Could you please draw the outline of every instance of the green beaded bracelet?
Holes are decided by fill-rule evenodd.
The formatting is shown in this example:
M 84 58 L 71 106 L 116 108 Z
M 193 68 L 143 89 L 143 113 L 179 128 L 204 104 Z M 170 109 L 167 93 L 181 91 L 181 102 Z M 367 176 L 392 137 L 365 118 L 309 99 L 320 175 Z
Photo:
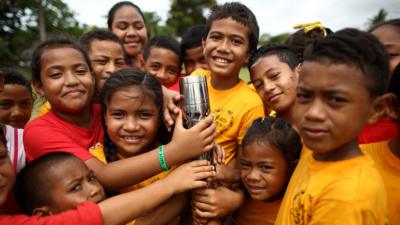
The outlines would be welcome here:
M 167 165 L 165 160 L 164 149 L 164 145 L 160 145 L 158 148 L 158 156 L 161 168 L 165 171 L 168 171 L 169 169 Z

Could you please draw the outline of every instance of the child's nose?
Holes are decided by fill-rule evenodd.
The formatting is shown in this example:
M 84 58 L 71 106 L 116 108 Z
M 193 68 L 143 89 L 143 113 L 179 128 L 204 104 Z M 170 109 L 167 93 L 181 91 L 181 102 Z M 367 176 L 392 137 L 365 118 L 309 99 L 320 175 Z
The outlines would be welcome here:
M 88 183 L 88 190 L 89 198 L 94 198 L 102 194 L 103 190 L 100 184 L 92 182 L 90 183 Z M 100 198 L 99 200 L 101 200 Z
M 129 26 L 127 30 L 127 35 L 132 36 L 136 36 L 137 35 L 137 31 L 133 26 Z
M 107 64 L 106 68 L 106 72 L 110 74 L 116 71 L 117 69 L 116 65 L 112 62 L 111 62 Z
M 69 86 L 73 86 L 78 84 L 79 82 L 76 76 L 71 72 L 69 72 L 65 74 L 65 84 Z
M 247 177 L 248 180 L 251 181 L 258 181 L 260 179 L 260 175 L 258 171 L 255 169 L 251 169 Z
M 157 78 L 162 82 L 166 80 L 167 80 L 168 75 L 167 77 L 167 72 L 166 70 L 162 70 L 158 73 L 157 74 Z
M 264 90 L 267 94 L 268 93 L 274 90 L 275 89 L 275 85 L 274 83 L 269 81 L 268 83 L 268 81 L 264 81 Z
M 24 115 L 24 111 L 20 106 L 16 105 L 17 106 L 14 106 L 12 111 L 11 113 L 11 117 L 15 117 L 14 118 L 18 117 L 22 117 Z
M 128 131 L 132 131 L 140 129 L 139 128 L 139 124 L 136 118 L 133 117 L 135 116 L 128 116 L 128 118 L 126 122 L 125 124 L 124 122 L 124 129 Z
M 324 103 L 321 101 L 323 100 L 315 99 L 310 104 L 306 112 L 304 117 L 309 120 L 313 121 L 322 120 L 325 118 L 326 114 L 326 112 L 324 108 Z
M 229 50 L 230 46 L 230 41 L 227 39 L 223 39 L 220 44 L 219 46 L 218 44 L 218 50 L 221 51 L 225 52 Z

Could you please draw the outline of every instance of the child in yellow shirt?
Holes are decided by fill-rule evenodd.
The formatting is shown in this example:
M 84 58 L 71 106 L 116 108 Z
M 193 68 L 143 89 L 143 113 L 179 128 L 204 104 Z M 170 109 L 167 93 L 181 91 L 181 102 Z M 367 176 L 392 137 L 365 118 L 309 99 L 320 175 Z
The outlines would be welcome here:
M 211 74 L 206 77 L 210 102 L 210 107 L 215 119 L 217 132 L 216 143 L 222 146 L 226 154 L 225 166 L 217 166 L 217 173 L 227 167 L 234 168 L 236 155 L 243 138 L 248 128 L 254 119 L 265 116 L 262 101 L 258 95 L 243 81 L 239 77 L 240 70 L 252 53 L 256 50 L 259 34 L 259 29 L 256 18 L 252 12 L 245 5 L 235 2 L 231 2 L 214 8 L 209 17 L 206 23 L 206 34 L 203 40 L 203 48 L 205 59 L 209 67 Z M 193 199 L 194 212 L 195 217 L 207 220 L 219 220 L 240 206 L 244 199 L 243 193 L 238 190 L 234 191 L 222 186 L 215 189 L 196 190 Z M 238 174 L 238 170 L 234 171 Z
M 278 117 L 270 117 L 266 118 L 259 118 L 255 120 L 243 139 L 242 146 L 239 156 L 241 179 L 243 184 L 247 191 L 248 195 L 244 203 L 239 209 L 235 218 L 237 225 L 244 225 L 248 224 L 257 225 L 273 225 L 274 223 L 284 194 L 291 175 L 297 164 L 302 146 L 301 138 L 288 122 Z
M 379 224 L 383 225 L 387 223 L 387 205 L 385 191 L 382 180 L 372 160 L 361 153 L 357 140 L 357 135 L 368 120 L 372 120 L 378 113 L 378 105 L 385 101 L 382 97 L 387 86 L 388 68 L 388 57 L 382 45 L 370 34 L 354 29 L 344 29 L 318 41 L 306 49 L 302 68 L 297 89 L 296 124 L 305 145 L 313 153 L 304 155 L 300 160 L 291 178 L 276 220 L 276 225 L 339 224 Z

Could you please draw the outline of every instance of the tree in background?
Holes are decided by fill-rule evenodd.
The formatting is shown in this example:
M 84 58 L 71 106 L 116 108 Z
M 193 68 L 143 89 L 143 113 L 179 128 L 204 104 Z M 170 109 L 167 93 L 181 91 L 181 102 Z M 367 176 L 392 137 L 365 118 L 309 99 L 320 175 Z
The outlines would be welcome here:
M 149 37 L 152 37 L 162 35 L 174 36 L 174 29 L 168 25 L 160 25 L 161 19 L 161 17 L 155 12 L 144 12 L 144 16 L 146 25 L 146 27 L 149 33 Z
M 376 15 L 369 19 L 367 23 L 368 29 L 369 29 L 380 23 L 385 21 L 387 19 L 388 13 L 385 9 L 380 9 Z
M 88 26 L 79 24 L 74 17 L 74 14 L 62 0 L 25 0 L 21 1 L 9 0 L 2 0 L 0 3 L 0 67 L 7 66 L 15 67 L 23 65 L 22 62 L 26 60 L 30 60 L 30 54 L 36 43 L 40 41 L 40 36 L 43 38 L 54 35 L 65 34 L 69 36 L 78 37 L 86 30 Z M 41 26 L 39 26 L 39 11 L 42 10 L 43 14 Z M 42 30 L 39 36 L 39 30 Z
M 284 43 L 286 39 L 290 36 L 291 33 L 283 33 L 276 35 L 272 36 L 266 33 L 265 33 L 261 35 L 259 41 L 259 45 L 265 45 L 273 43 Z
M 186 29 L 191 26 L 199 24 L 204 24 L 206 21 L 206 16 L 204 15 L 207 10 L 209 10 L 217 4 L 215 0 L 172 0 L 171 6 L 169 11 L 169 15 L 166 24 L 173 28 L 175 32 L 174 32 L 176 36 L 181 36 Z

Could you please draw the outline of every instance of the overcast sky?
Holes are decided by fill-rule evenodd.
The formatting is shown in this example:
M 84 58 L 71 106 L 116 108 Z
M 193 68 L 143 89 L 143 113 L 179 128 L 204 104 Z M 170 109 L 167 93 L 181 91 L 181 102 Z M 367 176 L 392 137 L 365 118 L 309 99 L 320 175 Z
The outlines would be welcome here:
M 292 27 L 300 23 L 322 21 L 324 25 L 334 30 L 350 27 L 365 29 L 368 19 L 376 15 L 381 8 L 385 9 L 388 13 L 388 18 L 400 18 L 400 0 L 296 0 L 244 0 L 239 2 L 241 2 L 251 9 L 256 16 L 261 30 L 261 34 L 266 33 L 273 35 L 279 34 L 283 32 L 293 32 Z M 106 27 L 106 16 L 110 7 L 121 0 L 64 0 L 75 13 L 79 22 L 100 27 Z M 156 12 L 162 19 L 164 23 L 166 20 L 171 0 L 133 0 L 132 2 L 138 5 L 143 11 Z M 229 1 L 223 0 L 216 0 L 220 4 Z

